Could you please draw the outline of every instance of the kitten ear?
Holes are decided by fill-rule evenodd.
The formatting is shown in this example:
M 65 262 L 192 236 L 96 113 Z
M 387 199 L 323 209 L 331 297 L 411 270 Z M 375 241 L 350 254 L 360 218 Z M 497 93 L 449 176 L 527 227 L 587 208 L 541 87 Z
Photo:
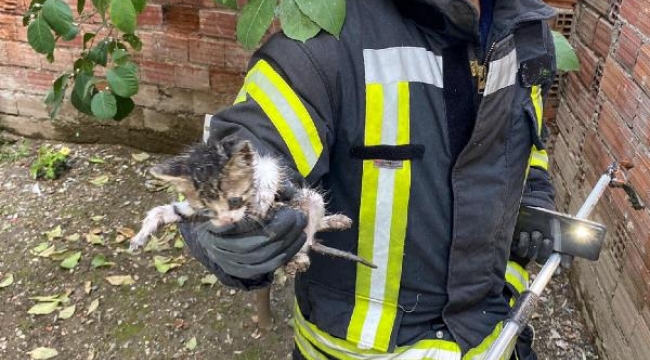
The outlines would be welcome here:
M 252 145 L 249 141 L 239 141 L 232 144 L 229 149 L 225 149 L 230 156 L 227 166 L 230 167 L 243 168 L 252 167 L 254 160 L 254 151 Z

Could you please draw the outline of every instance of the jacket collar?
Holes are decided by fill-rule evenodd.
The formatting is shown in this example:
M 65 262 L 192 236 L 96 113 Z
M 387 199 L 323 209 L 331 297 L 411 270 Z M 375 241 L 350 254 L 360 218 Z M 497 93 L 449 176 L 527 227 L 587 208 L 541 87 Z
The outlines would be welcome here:
M 474 6 L 470 4 L 468 0 L 394 0 L 396 4 L 405 15 L 412 18 L 419 26 L 439 32 L 443 32 L 458 38 L 479 42 L 479 15 Z M 550 7 L 538 0 L 494 0 L 493 23 L 493 39 L 497 40 L 511 32 L 517 25 L 524 22 L 552 18 L 556 12 Z

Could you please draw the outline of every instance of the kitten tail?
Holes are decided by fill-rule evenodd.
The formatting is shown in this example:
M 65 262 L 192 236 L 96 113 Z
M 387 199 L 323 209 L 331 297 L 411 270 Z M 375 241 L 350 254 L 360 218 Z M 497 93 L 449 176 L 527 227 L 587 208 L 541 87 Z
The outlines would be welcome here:
M 315 243 L 310 246 L 310 249 L 318 253 L 325 255 L 342 258 L 348 260 L 355 262 L 360 263 L 371 268 L 376 269 L 377 267 L 376 265 L 354 254 L 337 249 L 326 246 L 319 243 Z

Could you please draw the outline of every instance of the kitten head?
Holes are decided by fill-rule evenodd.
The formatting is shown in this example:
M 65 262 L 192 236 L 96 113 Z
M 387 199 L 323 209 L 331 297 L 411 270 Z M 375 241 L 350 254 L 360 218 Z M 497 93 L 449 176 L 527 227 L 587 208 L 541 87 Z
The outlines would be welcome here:
M 207 215 L 216 226 L 221 226 L 241 220 L 244 216 L 255 194 L 254 177 L 255 153 L 250 142 L 233 139 L 227 139 L 211 145 L 200 144 L 193 147 L 188 153 L 175 157 L 168 161 L 156 166 L 149 171 L 152 175 L 175 186 L 179 192 L 183 193 L 191 206 L 199 212 Z

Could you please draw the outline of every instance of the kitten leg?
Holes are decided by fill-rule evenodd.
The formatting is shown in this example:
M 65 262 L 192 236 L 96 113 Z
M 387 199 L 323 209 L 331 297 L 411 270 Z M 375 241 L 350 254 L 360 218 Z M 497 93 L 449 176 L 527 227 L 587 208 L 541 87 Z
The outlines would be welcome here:
M 267 332 L 272 329 L 273 323 L 273 319 L 271 309 L 270 298 L 271 286 L 262 289 L 256 290 L 257 309 L 258 319 L 258 326 L 261 332 Z
M 301 189 L 298 198 L 298 208 L 307 215 L 308 221 L 304 231 L 307 237 L 305 244 L 294 257 L 285 267 L 285 271 L 290 275 L 294 275 L 298 272 L 303 272 L 307 270 L 310 264 L 308 252 L 311 247 L 315 242 L 314 237 L 323 218 L 325 213 L 325 204 L 322 196 L 314 190 L 310 189 Z
M 148 237 L 157 231 L 160 226 L 171 223 L 175 223 L 181 221 L 183 217 L 188 217 L 194 214 L 193 208 L 185 201 L 181 202 L 176 202 L 172 204 L 155 207 L 148 212 L 143 222 L 142 228 L 140 230 L 130 241 L 130 250 L 136 250 L 146 244 Z
M 352 220 L 346 216 L 341 214 L 334 214 L 336 215 L 331 215 L 323 217 L 320 222 L 317 231 L 339 230 L 344 230 L 350 228 L 352 224 Z

